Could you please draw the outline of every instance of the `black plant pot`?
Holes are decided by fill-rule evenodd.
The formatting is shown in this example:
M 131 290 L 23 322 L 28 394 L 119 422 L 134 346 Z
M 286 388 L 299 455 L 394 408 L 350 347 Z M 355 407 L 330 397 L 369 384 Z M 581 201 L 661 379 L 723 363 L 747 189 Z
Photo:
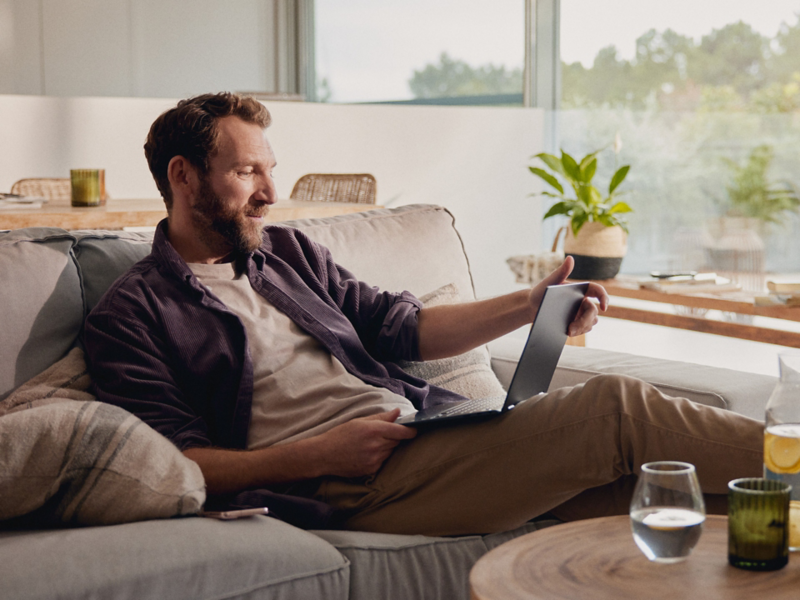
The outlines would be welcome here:
M 604 280 L 613 278 L 619 273 L 623 258 L 621 257 L 598 257 L 567 253 L 566 256 L 572 256 L 575 262 L 574 269 L 570 275 L 570 279 L 577 280 Z

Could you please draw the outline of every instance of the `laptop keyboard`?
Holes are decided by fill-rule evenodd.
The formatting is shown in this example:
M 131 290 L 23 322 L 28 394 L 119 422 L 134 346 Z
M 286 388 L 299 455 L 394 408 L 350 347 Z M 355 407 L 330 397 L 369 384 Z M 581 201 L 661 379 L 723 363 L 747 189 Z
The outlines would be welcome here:
M 442 412 L 437 416 L 448 416 L 500 409 L 505 396 L 496 396 L 487 398 L 468 400 L 460 403 Z

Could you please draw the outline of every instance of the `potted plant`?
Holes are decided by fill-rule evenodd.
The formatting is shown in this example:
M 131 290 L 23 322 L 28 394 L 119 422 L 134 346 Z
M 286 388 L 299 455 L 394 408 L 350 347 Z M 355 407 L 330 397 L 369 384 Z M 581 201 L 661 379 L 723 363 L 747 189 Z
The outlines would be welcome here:
M 769 180 L 768 171 L 774 157 L 772 146 L 764 144 L 754 148 L 743 165 L 726 158 L 722 158 L 732 174 L 731 182 L 726 188 L 728 199 L 726 216 L 758 219 L 764 223 L 780 223 L 785 213 L 794 212 L 800 207 L 800 198 L 795 188 L 787 181 L 773 183 Z
M 730 275 L 747 289 L 759 292 L 763 286 L 762 275 L 765 268 L 765 247 L 762 237 L 767 235 L 769 225 L 784 222 L 789 213 L 796 212 L 800 206 L 800 196 L 789 181 L 775 182 L 771 181 L 768 174 L 774 155 L 771 145 L 764 144 L 753 148 L 743 164 L 727 158 L 722 158 L 731 173 L 730 183 L 726 186 L 727 200 L 722 202 L 723 216 L 710 224 L 714 240 L 707 250 L 707 255 L 712 268 Z
M 563 253 L 574 258 L 575 264 L 572 277 L 578 279 L 611 279 L 618 273 L 627 249 L 627 226 L 624 214 L 633 211 L 627 203 L 615 200 L 615 195 L 620 195 L 617 189 L 627 176 L 630 166 L 624 165 L 616 170 L 609 183 L 607 195 L 603 195 L 592 182 L 597 170 L 597 157 L 602 148 L 585 156 L 579 162 L 562 150 L 560 158 L 544 152 L 531 157 L 541 160 L 549 171 L 535 166 L 528 167 L 531 172 L 556 191 L 544 191 L 538 194 L 559 200 L 544 215 L 543 220 L 560 214 L 569 217 L 569 226 L 558 230 L 554 244 L 554 249 L 562 230 L 566 230 Z M 571 193 L 565 192 L 565 187 L 571 188 Z

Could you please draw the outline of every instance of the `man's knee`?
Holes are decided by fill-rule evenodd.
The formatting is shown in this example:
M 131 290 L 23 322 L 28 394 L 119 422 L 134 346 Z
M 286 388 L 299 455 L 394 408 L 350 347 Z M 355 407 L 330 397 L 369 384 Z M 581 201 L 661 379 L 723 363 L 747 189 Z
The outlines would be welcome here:
M 600 374 L 591 378 L 584 383 L 584 395 L 588 401 L 592 401 L 614 412 L 627 413 L 636 412 L 645 406 L 649 396 L 653 395 L 654 387 L 639 379 L 630 376 L 618 374 Z

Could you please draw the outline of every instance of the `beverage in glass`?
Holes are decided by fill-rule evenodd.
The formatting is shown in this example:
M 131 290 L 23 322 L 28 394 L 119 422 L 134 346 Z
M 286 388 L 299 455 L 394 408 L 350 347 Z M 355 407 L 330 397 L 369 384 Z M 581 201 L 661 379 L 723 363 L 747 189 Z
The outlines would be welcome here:
M 780 481 L 792 486 L 790 506 L 790 521 L 789 546 L 792 551 L 800 550 L 800 353 L 783 353 L 779 354 L 780 380 L 767 403 L 764 442 L 764 475 L 766 479 Z
M 632 532 L 636 544 L 649 560 L 662 563 L 672 563 L 684 560 L 688 557 L 700 538 L 705 517 L 705 508 L 694 466 L 688 463 L 673 461 L 645 463 L 634 492 L 630 511 Z

